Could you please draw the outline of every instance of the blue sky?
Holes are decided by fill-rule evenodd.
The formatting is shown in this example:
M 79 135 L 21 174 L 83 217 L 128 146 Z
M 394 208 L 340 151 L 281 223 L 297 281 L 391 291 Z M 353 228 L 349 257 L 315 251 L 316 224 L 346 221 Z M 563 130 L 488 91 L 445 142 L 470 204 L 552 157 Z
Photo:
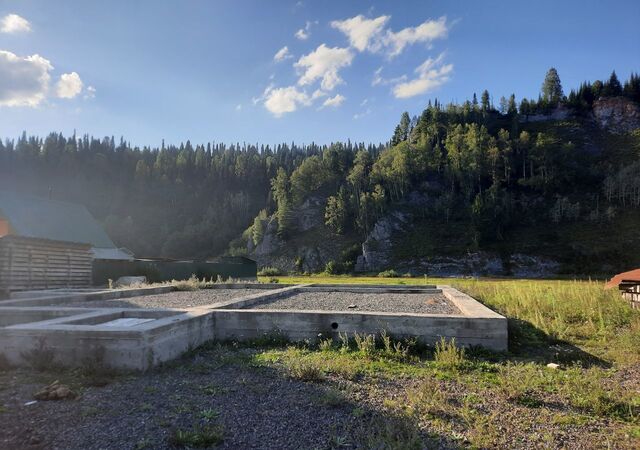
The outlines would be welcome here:
M 636 1 L 329 1 L 140 1 L 0 0 L 0 137 L 14 137 L 23 131 L 43 135 L 51 131 L 87 133 L 97 136 L 123 136 L 135 145 L 157 145 L 161 142 L 255 142 L 270 144 L 280 142 L 387 141 L 403 110 L 418 115 L 430 99 L 460 102 L 487 88 L 497 103 L 500 96 L 537 97 L 546 69 L 556 66 L 566 91 L 583 81 L 606 78 L 614 68 L 622 80 L 640 69 L 640 2 Z

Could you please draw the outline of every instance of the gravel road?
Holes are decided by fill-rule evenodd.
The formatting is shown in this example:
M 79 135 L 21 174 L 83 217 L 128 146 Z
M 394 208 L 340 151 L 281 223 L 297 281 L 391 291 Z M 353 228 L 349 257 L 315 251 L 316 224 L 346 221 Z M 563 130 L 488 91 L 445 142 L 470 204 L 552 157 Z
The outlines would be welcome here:
M 187 308 L 212 304 L 226 301 L 235 298 L 239 298 L 258 293 L 266 293 L 270 290 L 260 289 L 203 289 L 194 291 L 176 291 L 163 294 L 143 296 L 112 300 L 100 300 L 69 303 L 65 303 L 64 306 L 122 308 Z
M 363 293 L 341 292 L 301 292 L 293 295 L 251 307 L 253 309 L 284 309 L 346 311 L 393 312 L 401 312 L 423 314 L 460 314 L 459 310 L 441 294 L 397 293 Z

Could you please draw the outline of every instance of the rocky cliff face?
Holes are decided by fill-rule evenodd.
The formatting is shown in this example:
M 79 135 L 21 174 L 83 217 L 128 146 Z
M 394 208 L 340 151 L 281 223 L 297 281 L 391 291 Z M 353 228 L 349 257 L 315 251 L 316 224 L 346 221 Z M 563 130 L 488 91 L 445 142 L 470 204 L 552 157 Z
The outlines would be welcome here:
M 326 199 L 319 197 L 310 197 L 292 212 L 295 219 L 295 231 L 290 239 L 286 241 L 277 236 L 277 220 L 273 216 L 269 219 L 261 242 L 255 247 L 251 241 L 247 244 L 249 257 L 255 259 L 259 267 L 271 266 L 286 271 L 299 270 L 305 272 L 321 272 L 329 261 L 336 260 L 344 246 L 340 238 L 330 236 L 329 232 L 324 226 L 324 210 Z
M 410 221 L 411 217 L 407 214 L 396 211 L 378 220 L 362 245 L 362 255 L 358 257 L 355 270 L 361 272 L 380 271 L 388 268 L 391 261 L 392 251 L 392 243 L 391 239 L 394 234 L 404 232 L 410 225 Z
M 617 134 L 627 133 L 640 128 L 640 106 L 628 99 L 623 97 L 614 97 L 610 98 L 605 98 L 597 100 L 593 103 L 593 115 L 596 121 L 601 128 L 606 131 Z

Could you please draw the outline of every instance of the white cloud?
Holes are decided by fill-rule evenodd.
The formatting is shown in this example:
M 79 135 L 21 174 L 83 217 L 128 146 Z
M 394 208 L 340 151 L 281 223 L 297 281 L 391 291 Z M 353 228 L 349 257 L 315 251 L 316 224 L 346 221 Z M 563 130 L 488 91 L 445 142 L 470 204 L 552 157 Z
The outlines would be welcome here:
M 288 47 L 286 46 L 285 46 L 279 50 L 274 56 L 274 61 L 279 62 L 288 59 L 293 58 L 293 56 L 289 51 Z
M 343 32 L 349 39 L 351 45 L 361 52 L 367 49 L 374 51 L 377 45 L 373 41 L 380 35 L 383 30 L 385 25 L 391 16 L 383 16 L 373 19 L 368 19 L 361 15 L 352 18 L 341 21 L 332 21 L 331 26 Z
M 330 91 L 343 82 L 338 73 L 340 68 L 350 65 L 353 59 L 353 54 L 346 48 L 331 48 L 322 43 L 317 49 L 310 53 L 301 57 L 294 65 L 302 74 L 298 81 L 298 85 L 307 85 L 312 83 L 319 79 L 321 80 L 321 87 L 323 90 Z
M 265 108 L 275 116 L 280 118 L 283 114 L 296 111 L 299 106 L 308 106 L 311 102 L 311 101 L 306 93 L 298 90 L 295 86 L 291 86 L 282 88 L 274 88 L 270 86 L 265 91 L 263 95 L 264 103 Z
M 83 83 L 79 75 L 75 71 L 67 74 L 62 74 L 59 80 L 56 85 L 56 93 L 57 97 L 62 98 L 73 98 L 77 96 L 81 92 L 83 87 Z
M 45 99 L 49 89 L 50 72 L 54 68 L 48 60 L 36 54 L 31 56 L 21 57 L 7 51 L 0 50 L 0 106 L 23 106 L 36 107 Z
M 425 43 L 429 43 L 434 40 L 447 37 L 449 29 L 446 17 L 443 16 L 436 20 L 428 20 L 416 27 L 408 27 L 396 32 L 387 30 L 387 32 L 383 39 L 383 45 L 389 48 L 388 53 L 390 57 L 400 54 L 408 44 L 409 45 L 420 42 Z
M 85 99 L 91 99 L 95 98 L 96 93 L 96 89 L 92 86 L 88 86 L 85 91 L 84 98 Z
M 394 96 L 397 98 L 408 98 L 428 92 L 440 86 L 449 80 L 449 76 L 453 70 L 453 65 L 449 64 L 443 65 L 444 53 L 439 55 L 436 59 L 429 58 L 414 70 L 419 76 L 415 79 L 406 82 L 397 84 L 393 89 Z
M 372 113 L 370 108 L 368 108 L 363 112 L 354 114 L 353 119 L 356 120 L 357 120 Z
M 31 31 L 31 25 L 29 21 L 18 15 L 14 14 L 9 14 L 0 19 L 0 32 L 5 33 L 14 33 L 27 32 Z
M 235 106 L 235 110 L 237 111 L 241 111 L 242 109 L 242 104 L 238 104 Z
M 372 86 L 382 85 L 395 84 L 399 83 L 406 80 L 408 76 L 404 75 L 397 77 L 388 79 L 384 78 L 381 74 L 384 67 L 380 67 L 374 72 L 374 76 L 372 80 Z
M 320 89 L 316 89 L 312 94 L 311 99 L 313 101 L 317 99 L 328 95 L 328 94 Z
M 295 34 L 295 37 L 300 40 L 305 40 L 309 39 L 311 26 L 318 23 L 318 21 L 310 22 L 312 21 L 307 21 L 304 28 L 299 29 Z
M 322 107 L 339 107 L 346 99 L 345 97 L 340 94 L 337 94 L 336 96 L 326 99 L 322 105 Z

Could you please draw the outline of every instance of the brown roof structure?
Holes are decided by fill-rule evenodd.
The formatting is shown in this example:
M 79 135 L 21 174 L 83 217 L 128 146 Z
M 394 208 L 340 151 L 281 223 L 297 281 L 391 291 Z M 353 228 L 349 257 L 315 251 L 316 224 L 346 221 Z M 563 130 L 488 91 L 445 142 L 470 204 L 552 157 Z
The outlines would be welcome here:
M 610 280 L 606 283 L 605 288 L 610 288 L 617 287 L 623 282 L 636 282 L 640 285 L 640 268 L 633 270 L 617 274 Z

